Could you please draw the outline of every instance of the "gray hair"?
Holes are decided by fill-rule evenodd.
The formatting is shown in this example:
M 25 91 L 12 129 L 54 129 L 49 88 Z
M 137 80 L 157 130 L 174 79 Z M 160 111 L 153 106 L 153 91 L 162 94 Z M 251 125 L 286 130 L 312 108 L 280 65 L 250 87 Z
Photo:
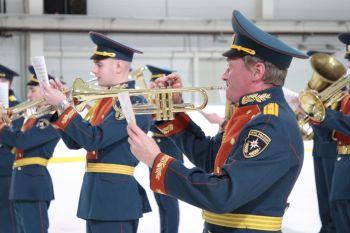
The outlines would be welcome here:
M 243 60 L 245 65 L 249 70 L 254 64 L 259 63 L 263 63 L 265 66 L 265 71 L 266 69 L 265 75 L 263 78 L 264 83 L 266 84 L 270 84 L 274 85 L 283 86 L 287 75 L 287 69 L 283 69 L 279 68 L 275 65 L 267 61 L 254 56 L 253 56 L 248 55 L 243 57 Z

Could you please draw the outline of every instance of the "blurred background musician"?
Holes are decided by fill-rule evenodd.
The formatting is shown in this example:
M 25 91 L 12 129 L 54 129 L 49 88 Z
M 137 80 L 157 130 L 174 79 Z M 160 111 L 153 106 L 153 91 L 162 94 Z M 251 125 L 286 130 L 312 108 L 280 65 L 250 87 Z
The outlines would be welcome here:
M 335 162 L 330 193 L 331 206 L 334 206 L 333 219 L 337 233 L 341 233 L 350 232 L 350 172 L 349 174 L 350 166 L 350 100 L 350 96 L 346 88 L 349 82 L 349 77 L 345 76 L 347 72 L 344 72 L 343 77 L 347 77 L 347 81 L 341 91 L 346 94 L 341 98 L 341 101 L 336 101 L 340 106 L 339 111 L 326 107 L 324 116 L 320 118 L 311 117 L 311 123 L 318 126 L 314 128 L 314 132 L 324 141 L 329 140 L 329 137 L 324 137 L 324 131 L 335 130 L 335 138 L 337 142 L 337 158 Z M 343 33 L 337 38 L 346 45 L 346 53 L 345 57 L 348 61 L 348 69 L 350 66 L 349 58 L 350 59 L 349 47 L 350 43 L 350 33 Z
M 320 233 L 328 233 L 335 232 L 334 215 L 333 217 L 334 208 L 330 201 L 330 193 L 334 169 L 334 165 L 337 157 L 337 152 L 336 150 L 337 144 L 335 140 L 333 130 L 330 129 L 328 130 L 325 129 L 318 132 L 321 134 L 313 134 L 313 146 L 312 153 L 314 165 L 314 169 L 315 181 L 319 214 L 321 225 Z M 333 55 L 335 52 L 327 51 L 321 51 L 311 50 L 306 53 L 312 58 L 315 54 Z M 339 110 L 339 106 L 336 104 L 330 107 L 335 110 Z M 315 125 L 311 125 L 313 131 L 320 126 Z M 317 69 L 322 67 L 315 67 L 313 64 L 313 68 Z M 322 138 L 327 139 L 322 141 Z M 314 72 L 318 72 L 316 69 Z
M 9 200 L 9 192 L 12 172 L 12 168 L 13 162 L 15 158 L 13 151 L 11 153 L 12 148 L 6 145 L 0 144 L 0 220 L 0 233 L 12 233 L 16 232 L 16 227 L 14 211 L 13 202 Z M 8 98 L 9 107 L 13 107 L 19 103 L 19 102 L 12 89 L 11 88 L 13 77 L 19 76 L 16 72 L 3 65 L 0 65 L 0 82 L 8 85 L 8 91 L 9 89 Z M 16 121 L 16 124 L 13 125 L 14 129 L 20 127 L 21 123 L 20 121 Z
M 159 209 L 160 223 L 160 227 L 161 233 L 176 233 L 178 232 L 180 217 L 178 200 L 172 197 L 157 193 L 153 193 L 155 198 Z M 177 147 L 175 143 L 172 139 L 167 137 L 162 133 L 153 125 L 152 125 L 150 130 L 152 137 L 156 142 L 162 151 L 166 151 L 165 153 L 171 154 L 173 156 L 177 159 L 183 162 L 183 155 L 181 150 Z M 151 65 L 147 65 L 148 69 L 151 73 L 150 83 L 152 84 L 156 79 L 167 75 L 176 71 L 170 69 L 157 67 Z
M 28 117 L 25 121 L 21 129 L 16 129 L 3 125 L 0 130 L 0 143 L 12 147 L 16 147 L 16 159 L 13 165 L 11 184 L 9 197 L 14 203 L 17 226 L 16 233 L 34 232 L 47 233 L 49 226 L 48 210 L 51 202 L 54 198 L 53 183 L 49 172 L 47 168 L 48 160 L 52 157 L 55 148 L 59 140 L 59 135 L 49 122 L 51 116 L 51 112 L 45 112 L 39 113 L 40 109 L 45 106 L 41 105 L 31 110 L 34 115 Z M 27 85 L 28 89 L 27 99 L 33 101 L 43 99 L 43 95 L 39 86 L 39 82 L 35 74 L 33 67 L 29 65 L 28 69 L 32 75 Z M 49 79 L 54 79 L 50 75 Z

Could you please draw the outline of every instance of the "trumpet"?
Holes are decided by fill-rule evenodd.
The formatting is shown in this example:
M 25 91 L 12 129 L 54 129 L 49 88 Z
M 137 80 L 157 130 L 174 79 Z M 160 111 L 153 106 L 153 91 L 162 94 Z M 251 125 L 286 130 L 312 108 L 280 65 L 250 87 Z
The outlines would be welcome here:
M 130 96 L 143 96 L 147 99 L 152 99 L 155 103 L 137 103 L 132 105 L 135 115 L 145 114 L 154 114 L 157 121 L 158 120 L 170 120 L 174 119 L 175 114 L 180 112 L 195 111 L 201 110 L 207 105 L 208 99 L 207 91 L 212 90 L 217 90 L 226 89 L 226 87 L 219 86 L 215 87 L 206 87 L 172 88 L 146 89 L 132 89 L 114 88 L 106 90 L 97 89 L 89 87 L 83 80 L 78 78 L 73 83 L 71 96 L 75 107 L 77 111 L 82 111 L 88 102 L 104 98 L 114 98 L 113 108 L 116 110 L 116 119 L 120 120 L 124 118 L 122 111 L 116 104 L 118 94 L 122 92 L 128 92 Z M 177 93 L 186 93 L 184 92 L 199 93 L 202 97 L 202 102 L 198 105 L 191 103 L 173 103 L 173 96 Z
M 1 120 L 5 122 L 5 124 L 10 125 L 11 125 L 12 121 L 16 120 L 23 117 L 27 118 L 32 117 L 38 118 L 40 117 L 56 111 L 56 106 L 48 105 L 44 105 L 45 101 L 44 97 L 39 99 L 32 101 L 28 100 L 13 107 L 8 108 L 4 108 L 2 109 L 6 111 L 6 114 L 1 115 Z M 93 78 L 85 82 L 88 84 L 95 83 L 96 79 L 97 78 Z M 66 89 L 62 91 L 63 93 L 68 95 L 71 91 L 71 89 Z
M 44 97 L 39 99 L 32 101 L 28 100 L 13 107 L 11 107 L 4 110 L 6 110 L 6 114 L 2 115 L 1 117 L 5 124 L 10 125 L 13 121 L 23 117 L 26 118 L 32 117 L 37 118 L 53 112 L 56 110 L 56 107 L 51 105 L 44 105 L 45 101 Z M 70 92 L 69 88 L 68 90 L 64 90 L 63 93 L 66 94 Z

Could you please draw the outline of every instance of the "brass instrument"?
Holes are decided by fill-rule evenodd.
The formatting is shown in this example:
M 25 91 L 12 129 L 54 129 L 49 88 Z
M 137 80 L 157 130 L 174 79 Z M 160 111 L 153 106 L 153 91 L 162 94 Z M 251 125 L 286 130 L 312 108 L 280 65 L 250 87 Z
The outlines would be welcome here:
M 5 109 L 7 112 L 7 114 L 2 116 L 2 120 L 8 125 L 11 125 L 12 121 L 16 120 L 23 117 L 26 118 L 31 117 L 38 118 L 45 115 L 55 111 L 56 110 L 56 106 L 48 105 L 44 105 L 45 101 L 44 97 L 39 99 L 34 101 L 32 101 L 28 100 L 13 107 L 12 107 Z M 65 94 L 69 93 L 70 90 L 64 90 L 63 93 Z
M 312 119 L 316 121 L 322 121 L 325 116 L 325 108 L 326 108 L 339 101 L 343 98 L 345 94 L 342 90 L 349 82 L 349 77 L 346 73 L 346 69 L 340 62 L 330 55 L 322 53 L 316 53 L 311 58 L 311 63 L 314 73 L 311 79 L 308 83 L 307 89 L 301 92 L 299 96 L 300 107 L 303 112 L 297 113 L 298 122 L 302 135 L 305 140 L 309 140 L 313 138 L 313 134 L 311 126 L 308 125 L 309 120 Z
M 27 100 L 13 107 L 7 108 L 2 110 L 6 110 L 6 114 L 1 116 L 2 120 L 8 125 L 11 125 L 12 121 L 16 120 L 22 117 L 28 118 L 29 117 L 33 117 L 37 118 L 55 111 L 56 110 L 56 106 L 48 105 L 44 105 L 45 101 L 44 97 L 34 101 Z M 95 82 L 97 78 L 93 78 L 85 82 L 90 84 Z M 64 95 L 65 94 L 69 94 L 71 90 L 72 89 L 70 89 L 63 90 Z
M 141 67 L 130 72 L 129 74 L 138 84 L 140 88 L 147 88 L 147 87 L 144 77 L 144 71 L 148 69 L 147 68 L 146 66 L 142 67 Z
M 33 117 L 38 118 L 51 112 L 55 111 L 55 106 L 45 105 L 42 104 L 46 101 L 42 98 L 37 100 L 33 101 L 28 100 L 13 107 L 11 107 L 4 110 L 6 110 L 6 114 L 1 116 L 3 121 L 8 125 L 11 125 L 13 121 L 23 117 L 26 118 Z
M 350 75 L 343 75 L 339 80 L 335 82 L 323 91 L 320 93 L 316 93 L 312 91 L 308 90 L 302 91 L 299 96 L 300 106 L 307 115 L 309 119 L 305 119 L 305 122 L 308 122 L 310 118 L 315 121 L 320 122 L 324 120 L 325 114 L 325 108 L 329 107 L 333 104 L 339 102 L 347 93 L 347 91 L 343 91 L 343 88 L 347 86 L 350 82 Z
M 105 98 L 112 98 L 117 99 L 117 95 L 122 92 L 129 92 L 129 96 L 137 96 L 141 95 L 148 99 L 154 100 L 154 103 L 139 103 L 133 104 L 133 109 L 135 114 L 154 114 L 157 120 L 169 120 L 174 119 L 175 113 L 184 112 L 203 109 L 207 105 L 208 99 L 206 91 L 211 90 L 218 90 L 226 88 L 224 87 L 206 87 L 172 88 L 146 89 L 124 89 L 120 88 L 118 89 L 114 88 L 102 90 L 89 87 L 83 80 L 78 78 L 74 82 L 72 88 L 72 94 L 71 94 L 73 102 L 77 111 L 81 111 L 89 101 Z M 176 93 L 186 93 L 184 92 L 199 93 L 202 95 L 203 99 L 202 103 L 197 106 L 192 103 L 183 103 L 177 104 L 173 103 L 173 95 Z M 114 103 L 113 106 L 116 111 L 116 119 L 123 119 L 122 110 Z

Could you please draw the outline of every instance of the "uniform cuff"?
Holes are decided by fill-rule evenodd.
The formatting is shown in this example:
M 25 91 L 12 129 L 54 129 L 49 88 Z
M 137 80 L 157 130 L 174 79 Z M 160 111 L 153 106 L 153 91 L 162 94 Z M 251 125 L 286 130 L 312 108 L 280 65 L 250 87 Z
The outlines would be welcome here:
M 152 191 L 163 194 L 167 194 L 166 190 L 165 189 L 165 177 L 169 166 L 171 162 L 175 160 L 174 158 L 166 154 L 162 153 L 160 153 L 156 158 L 153 164 L 151 174 L 151 180 L 150 184 Z
M 174 120 L 167 122 L 159 124 L 157 124 L 158 129 L 166 136 L 171 136 L 178 133 L 182 131 L 190 124 L 191 120 L 189 116 L 185 113 L 180 113 L 178 114 L 177 114 Z
M 57 129 L 59 129 L 63 131 L 67 126 L 75 117 L 79 113 L 71 106 L 67 108 L 58 119 L 57 121 L 53 123 L 53 126 Z

